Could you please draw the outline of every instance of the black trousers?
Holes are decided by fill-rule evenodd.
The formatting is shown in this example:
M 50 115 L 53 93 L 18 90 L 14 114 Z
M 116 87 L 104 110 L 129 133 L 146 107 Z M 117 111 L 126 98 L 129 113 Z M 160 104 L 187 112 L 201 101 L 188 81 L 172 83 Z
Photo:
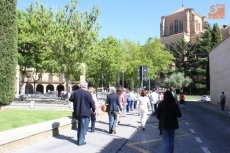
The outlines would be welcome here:
M 95 129 L 96 115 L 97 114 L 91 114 L 91 130 L 93 133 Z
M 225 106 L 225 100 L 221 100 L 221 104 L 220 102 L 221 106 L 221 110 L 224 110 Z

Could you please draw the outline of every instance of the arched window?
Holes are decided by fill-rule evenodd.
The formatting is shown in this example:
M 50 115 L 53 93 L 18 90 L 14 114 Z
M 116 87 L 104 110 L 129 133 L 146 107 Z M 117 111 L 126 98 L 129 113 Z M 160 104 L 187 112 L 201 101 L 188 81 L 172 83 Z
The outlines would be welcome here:
M 174 33 L 173 32 L 173 23 L 171 23 L 170 26 L 170 34 Z
M 179 23 L 180 32 L 184 31 L 183 30 L 183 21 L 181 19 Z
M 175 20 L 174 25 L 174 33 L 178 33 L 178 20 Z
M 200 23 L 198 23 L 198 31 L 200 31 Z

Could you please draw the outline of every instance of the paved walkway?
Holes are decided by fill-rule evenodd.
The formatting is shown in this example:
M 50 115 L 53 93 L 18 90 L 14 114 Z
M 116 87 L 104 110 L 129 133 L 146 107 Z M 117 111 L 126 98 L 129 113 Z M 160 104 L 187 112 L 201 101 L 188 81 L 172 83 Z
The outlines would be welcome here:
M 143 153 L 141 152 L 150 153 L 159 153 L 163 152 L 162 147 L 162 140 L 160 135 L 159 137 L 159 130 L 157 129 L 158 121 L 155 116 L 148 114 L 148 119 L 145 132 L 140 127 L 139 116 L 134 112 L 130 112 L 126 117 L 120 118 L 121 123 L 117 128 L 117 134 L 108 134 L 108 117 L 96 122 L 96 129 L 94 133 L 88 132 L 86 136 L 86 145 L 82 146 L 76 146 L 76 137 L 77 133 L 76 130 L 71 130 L 65 133 L 55 137 L 51 137 L 39 142 L 33 144 L 15 151 L 11 151 L 11 153 L 26 153 L 30 152 L 37 153 L 71 153 L 75 152 L 80 153 L 129 153 Z M 183 116 L 179 121 L 180 129 L 176 131 L 175 146 L 175 153 L 204 153 L 192 134 L 189 130 L 189 125 L 186 121 L 186 116 Z

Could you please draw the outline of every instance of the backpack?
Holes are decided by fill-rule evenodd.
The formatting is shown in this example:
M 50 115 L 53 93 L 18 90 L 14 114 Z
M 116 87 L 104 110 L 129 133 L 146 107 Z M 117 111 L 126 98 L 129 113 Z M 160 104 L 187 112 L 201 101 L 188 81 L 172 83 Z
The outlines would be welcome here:
M 131 95 L 129 93 L 127 96 L 127 101 L 133 101 L 133 99 Z

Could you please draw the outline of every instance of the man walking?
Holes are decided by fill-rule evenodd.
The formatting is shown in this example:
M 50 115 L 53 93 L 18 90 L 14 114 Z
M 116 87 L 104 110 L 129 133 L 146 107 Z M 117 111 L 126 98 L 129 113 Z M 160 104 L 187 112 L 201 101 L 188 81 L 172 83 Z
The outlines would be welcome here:
M 73 102 L 74 110 L 74 114 L 76 115 L 78 124 L 77 133 L 77 145 L 80 146 L 84 145 L 86 144 L 85 140 L 85 136 L 86 126 L 88 126 L 88 123 L 90 119 L 90 115 L 93 113 L 95 113 L 95 103 L 90 92 L 88 92 L 86 88 L 88 86 L 84 83 L 81 83 L 80 86 L 81 88 L 78 90 L 74 91 L 72 95 L 69 100 L 69 101 Z
M 220 98 L 221 102 L 220 100 L 221 110 L 224 111 L 225 105 L 226 96 L 223 91 L 221 95 L 220 94 Z
M 150 95 L 150 99 L 152 111 L 152 115 L 155 115 L 158 101 L 159 101 L 159 95 L 154 88 L 152 92 Z

